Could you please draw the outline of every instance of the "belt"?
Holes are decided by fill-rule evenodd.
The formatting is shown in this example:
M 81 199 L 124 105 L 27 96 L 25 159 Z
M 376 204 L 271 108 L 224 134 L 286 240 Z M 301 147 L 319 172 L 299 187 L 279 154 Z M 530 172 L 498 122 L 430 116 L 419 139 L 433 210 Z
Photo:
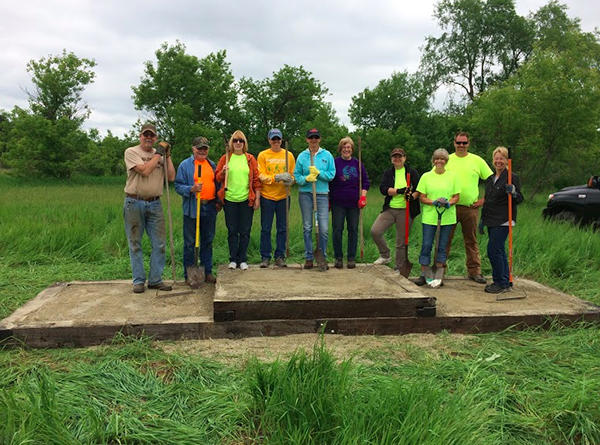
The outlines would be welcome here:
M 142 197 L 137 195 L 131 194 L 126 193 L 126 197 L 138 200 L 149 202 L 155 201 L 160 199 L 160 196 L 150 197 Z

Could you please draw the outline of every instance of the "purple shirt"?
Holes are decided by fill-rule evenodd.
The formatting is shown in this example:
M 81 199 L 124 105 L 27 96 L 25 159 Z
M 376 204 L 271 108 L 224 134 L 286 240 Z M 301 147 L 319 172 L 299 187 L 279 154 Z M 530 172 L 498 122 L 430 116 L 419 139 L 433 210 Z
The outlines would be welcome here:
M 332 204 L 343 207 L 357 207 L 359 198 L 361 194 L 359 190 L 359 176 L 358 171 L 359 163 L 357 159 L 353 158 L 349 160 L 344 160 L 341 156 L 335 159 L 336 174 L 334 178 L 330 183 L 330 196 Z M 369 190 L 370 184 L 364 163 L 362 163 L 362 190 Z

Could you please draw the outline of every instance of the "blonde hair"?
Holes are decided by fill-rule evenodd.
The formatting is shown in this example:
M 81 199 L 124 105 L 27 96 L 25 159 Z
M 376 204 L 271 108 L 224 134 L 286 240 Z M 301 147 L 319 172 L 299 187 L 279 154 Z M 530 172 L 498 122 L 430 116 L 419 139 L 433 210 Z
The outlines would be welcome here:
M 245 154 L 248 150 L 248 144 L 247 139 L 244 133 L 240 130 L 239 130 L 234 131 L 234 132 L 229 140 L 228 145 L 228 151 L 232 153 L 233 151 L 233 139 L 243 139 L 244 141 L 243 151 Z
M 432 166 L 434 165 L 434 160 L 437 159 L 443 159 L 447 162 L 449 159 L 449 155 L 447 150 L 443 148 L 437 148 L 433 153 L 431 160 Z
M 492 158 L 494 158 L 496 154 L 499 154 L 505 158 L 508 159 L 508 150 L 506 147 L 500 146 L 493 151 Z
M 341 139 L 338 144 L 338 152 L 341 153 L 341 151 L 344 145 L 349 144 L 350 144 L 353 151 L 354 151 L 354 143 L 351 137 L 348 136 Z

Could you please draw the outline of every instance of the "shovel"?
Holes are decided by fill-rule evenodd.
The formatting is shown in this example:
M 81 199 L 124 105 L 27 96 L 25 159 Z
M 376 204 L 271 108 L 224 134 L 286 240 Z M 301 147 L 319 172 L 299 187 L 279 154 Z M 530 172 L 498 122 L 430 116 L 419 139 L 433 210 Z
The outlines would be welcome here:
M 441 228 L 441 222 L 442 216 L 446 209 L 445 207 L 441 212 L 436 206 L 436 211 L 438 215 L 436 235 L 435 242 L 435 252 L 433 265 L 430 267 L 426 266 L 424 271 L 427 284 L 434 288 L 441 285 L 445 270 L 445 267 L 436 267 L 437 259 L 437 254 L 439 243 L 440 234 Z
M 315 228 L 316 238 L 316 248 L 313 253 L 314 258 L 316 261 L 321 271 L 327 271 L 327 263 L 323 253 L 322 252 L 319 245 L 319 222 L 317 208 L 316 186 L 316 182 L 312 182 L 313 204 L 313 219 Z M 311 166 L 314 165 L 314 156 L 312 152 L 310 153 L 311 161 Z
M 190 266 L 187 266 L 186 270 L 189 284 L 192 289 L 196 289 L 200 288 L 205 279 L 203 270 L 199 268 L 198 263 L 199 255 L 200 221 L 200 211 L 201 203 L 200 194 L 198 191 L 196 195 L 197 202 L 196 219 L 195 252 L 194 253 L 194 264 Z M 195 184 L 198 183 L 201 173 L 201 166 L 197 164 L 194 179 Z
M 400 268 L 399 273 L 407 279 L 410 275 L 413 265 L 409 260 L 408 254 L 409 236 L 409 231 L 410 213 L 409 208 L 410 206 L 410 202 L 407 198 L 406 202 L 405 217 L 405 258 L 403 263 Z M 410 187 L 410 173 L 407 173 L 407 187 Z

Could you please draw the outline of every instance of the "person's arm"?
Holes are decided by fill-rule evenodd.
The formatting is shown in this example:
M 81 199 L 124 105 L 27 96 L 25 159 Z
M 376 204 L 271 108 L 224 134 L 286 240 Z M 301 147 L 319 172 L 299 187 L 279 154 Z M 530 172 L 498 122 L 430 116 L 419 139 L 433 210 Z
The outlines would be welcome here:
M 216 169 L 215 176 L 218 182 L 222 184 L 224 182 L 225 176 L 224 165 L 225 167 L 225 156 L 227 156 L 227 153 L 220 158 Z
M 259 154 L 257 160 L 260 181 L 265 184 L 271 184 L 275 182 L 274 175 L 269 174 L 267 168 L 267 157 L 264 151 Z
M 176 173 L 175 181 L 174 185 L 176 192 L 180 195 L 185 197 L 189 196 L 191 187 L 189 184 L 194 181 L 189 181 L 188 174 L 184 161 L 180 165 Z
M 136 172 L 143 176 L 148 176 L 156 169 L 160 162 L 162 155 L 155 153 L 151 159 L 151 160 L 145 163 L 138 163 L 133 167 Z
M 298 157 L 293 173 L 296 183 L 300 186 L 302 186 L 306 184 L 305 173 L 304 175 L 303 166 L 304 156 L 302 156 L 302 152 Z
M 319 175 L 317 179 L 329 182 L 333 180 L 335 176 L 336 172 L 335 163 L 333 156 L 329 152 L 324 150 L 325 152 L 325 156 L 328 162 L 326 164 L 325 168 L 320 170 Z

